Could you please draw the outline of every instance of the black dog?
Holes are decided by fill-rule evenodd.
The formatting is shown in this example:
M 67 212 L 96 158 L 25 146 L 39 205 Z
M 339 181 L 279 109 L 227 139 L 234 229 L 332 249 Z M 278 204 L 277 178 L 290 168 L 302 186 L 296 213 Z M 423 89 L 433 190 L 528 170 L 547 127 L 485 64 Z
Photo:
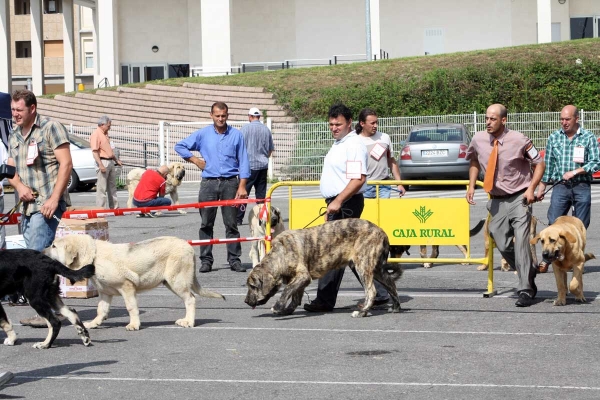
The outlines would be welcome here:
M 49 329 L 48 335 L 45 341 L 34 344 L 33 348 L 44 349 L 49 348 L 57 337 L 62 324 L 53 311 L 59 312 L 66 317 L 75 327 L 85 346 L 89 346 L 91 343 L 88 332 L 80 320 L 75 310 L 64 305 L 60 297 L 59 281 L 57 275 L 61 275 L 69 279 L 72 283 L 94 275 L 96 268 L 92 265 L 88 265 L 76 271 L 70 270 L 59 262 L 35 250 L 23 249 L 0 250 L 0 297 L 20 291 L 37 313 L 47 321 Z M 4 345 L 14 345 L 16 336 L 3 308 L 0 303 L 0 327 L 7 333 Z

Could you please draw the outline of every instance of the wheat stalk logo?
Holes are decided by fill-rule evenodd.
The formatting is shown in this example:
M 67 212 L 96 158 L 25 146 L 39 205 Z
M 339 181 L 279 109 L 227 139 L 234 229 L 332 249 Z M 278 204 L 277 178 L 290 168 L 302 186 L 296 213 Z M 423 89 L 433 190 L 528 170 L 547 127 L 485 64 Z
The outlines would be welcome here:
M 414 210 L 413 213 L 421 223 L 425 223 L 433 214 L 434 213 L 430 210 L 426 211 L 425 206 L 421 206 L 419 210 Z

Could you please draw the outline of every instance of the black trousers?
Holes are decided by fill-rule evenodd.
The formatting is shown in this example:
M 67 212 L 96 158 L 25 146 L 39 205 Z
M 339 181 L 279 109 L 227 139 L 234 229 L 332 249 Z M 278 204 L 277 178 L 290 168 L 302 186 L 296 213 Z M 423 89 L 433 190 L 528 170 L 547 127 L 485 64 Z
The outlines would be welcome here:
M 326 305 L 330 307 L 335 307 L 337 296 L 344 274 L 345 268 L 341 268 L 329 272 L 319 279 L 317 295 L 315 301 Z M 360 218 L 364 207 L 364 198 L 362 194 L 356 194 L 342 204 L 340 212 L 329 216 L 329 221 L 350 218 Z M 379 282 L 374 281 L 377 292 L 375 300 L 378 301 L 386 300 L 390 297 L 387 291 Z M 358 274 L 352 269 L 357 279 L 360 281 Z M 326 199 L 328 205 L 334 198 Z
M 268 169 L 263 169 L 261 170 L 251 170 L 251 174 L 249 178 L 246 183 L 246 190 L 249 194 L 253 186 L 255 190 L 255 199 L 264 199 L 266 195 L 267 187 Z M 242 222 L 245 216 L 246 208 L 255 206 L 252 202 L 244 205 L 245 207 L 238 207 L 237 220 L 238 224 Z

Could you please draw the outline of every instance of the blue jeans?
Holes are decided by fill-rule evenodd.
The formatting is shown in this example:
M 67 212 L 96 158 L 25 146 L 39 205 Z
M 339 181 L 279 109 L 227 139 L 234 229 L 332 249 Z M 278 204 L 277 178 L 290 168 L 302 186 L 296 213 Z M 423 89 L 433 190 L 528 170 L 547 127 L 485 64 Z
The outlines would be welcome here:
M 589 182 L 579 182 L 573 183 L 567 182 L 556 185 L 552 190 L 550 205 L 547 214 L 549 224 L 554 223 L 557 218 L 568 214 L 569 208 L 573 207 L 572 215 L 580 219 L 587 230 L 590 223 L 591 213 L 591 187 Z
M 21 222 L 21 227 L 26 246 L 30 249 L 41 251 L 51 245 L 55 237 L 55 235 L 59 222 L 56 218 L 46 219 L 39 211 L 28 216 L 23 215 Z M 66 204 L 64 201 L 60 201 L 54 215 L 60 219 L 66 209 Z
M 230 200 L 235 198 L 239 184 L 237 177 L 226 180 L 213 180 L 203 179 L 201 183 L 198 202 L 203 202 L 221 200 Z M 199 209 L 202 222 L 199 231 L 199 240 L 213 239 L 213 230 L 217 212 L 217 207 Z M 238 208 L 234 206 L 221 206 L 221 211 L 223 222 L 225 226 L 226 238 L 240 238 L 236 220 Z M 240 263 L 241 251 L 241 242 L 226 243 L 227 251 L 227 259 L 230 266 Z M 208 264 L 212 266 L 214 259 L 212 253 L 212 245 L 205 245 L 200 247 L 200 259 L 203 264 Z
M 390 198 L 391 190 L 391 186 L 387 185 L 379 185 L 379 198 Z M 364 198 L 376 198 L 376 185 L 367 185 L 366 189 L 363 193 Z
M 170 206 L 171 204 L 171 200 L 167 198 L 163 197 L 159 197 L 145 202 L 138 202 L 137 200 L 133 199 L 133 204 L 137 207 L 151 207 L 166 206 Z

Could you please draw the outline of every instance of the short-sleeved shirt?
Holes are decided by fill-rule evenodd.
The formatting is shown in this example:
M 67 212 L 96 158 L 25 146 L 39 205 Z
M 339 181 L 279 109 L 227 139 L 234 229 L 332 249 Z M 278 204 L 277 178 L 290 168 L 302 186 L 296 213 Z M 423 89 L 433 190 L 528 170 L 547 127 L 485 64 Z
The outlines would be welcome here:
M 546 168 L 541 181 L 547 183 L 551 181 L 557 182 L 560 181 L 565 173 L 581 167 L 586 171 L 586 173 L 577 175 L 569 181 L 576 182 L 589 182 L 593 181 L 592 174 L 597 171 L 600 166 L 599 152 L 597 139 L 593 133 L 582 128 L 578 128 L 577 133 L 570 140 L 562 129 L 556 131 L 551 134 L 547 142 L 545 156 Z M 576 163 L 574 160 L 574 152 L 577 147 L 582 147 L 584 151 L 583 163 Z
M 217 132 L 213 124 L 194 132 L 189 136 L 179 142 L 174 146 L 174 150 L 184 159 L 188 159 L 194 155 L 191 151 L 198 151 L 202 157 L 206 162 L 206 166 L 202 173 L 202 178 L 214 178 L 239 176 L 240 179 L 248 179 L 250 176 L 250 171 L 247 153 L 242 133 L 237 129 L 227 125 L 226 131 L 222 133 Z
M 90 144 L 92 151 L 98 151 L 100 158 L 107 159 L 114 159 L 114 154 L 108 134 L 103 131 L 99 126 L 94 131 L 90 137 Z
M 367 174 L 368 180 L 380 180 L 389 177 L 388 156 L 394 153 L 393 152 L 392 144 L 388 134 L 377 131 L 373 136 L 365 136 L 359 135 L 359 137 L 367 149 L 368 157 Z M 376 146 L 386 149 L 381 153 L 377 152 Z M 377 154 L 381 154 L 381 158 L 377 159 Z
M 321 193 L 324 198 L 331 198 L 336 196 L 344 190 L 351 180 L 347 175 L 347 162 L 360 162 L 360 171 L 362 175 L 367 175 L 368 154 L 365 146 L 360 139 L 356 132 L 352 131 L 341 139 L 335 141 L 325 158 L 320 183 L 320 189 Z M 366 187 L 365 183 L 357 193 L 363 193 Z
M 250 169 L 253 170 L 262 170 L 268 168 L 269 157 L 269 153 L 274 150 L 274 146 L 271 132 L 268 127 L 257 120 L 255 120 L 245 125 L 241 129 L 248 154 Z
M 53 151 L 60 146 L 69 143 L 67 130 L 61 123 L 42 117 L 38 114 L 28 135 L 24 138 L 21 133 L 21 127 L 16 127 L 10 136 L 9 141 L 10 148 L 9 157 L 13 159 L 20 179 L 24 184 L 39 194 L 39 200 L 42 205 L 52 194 L 58 178 L 59 163 Z M 36 145 L 38 149 L 38 155 L 31 166 L 27 166 L 27 155 L 30 143 Z M 35 202 L 24 203 L 24 214 L 28 216 L 40 210 L 40 206 Z M 66 187 L 61 199 L 70 205 L 70 199 Z
M 155 170 L 147 170 L 142 175 L 137 187 L 134 192 L 134 199 L 141 203 L 155 199 L 159 195 L 164 196 L 166 188 L 166 179 Z
M 517 131 L 506 129 L 498 138 L 498 155 L 494 185 L 490 194 L 500 196 L 513 194 L 527 188 L 531 182 L 532 176 L 531 165 L 537 165 L 543 161 L 539 153 L 529 138 Z M 466 160 L 477 158 L 484 176 L 486 171 L 487 165 L 493 148 L 494 140 L 494 136 L 486 131 L 476 132 L 467 151 Z

